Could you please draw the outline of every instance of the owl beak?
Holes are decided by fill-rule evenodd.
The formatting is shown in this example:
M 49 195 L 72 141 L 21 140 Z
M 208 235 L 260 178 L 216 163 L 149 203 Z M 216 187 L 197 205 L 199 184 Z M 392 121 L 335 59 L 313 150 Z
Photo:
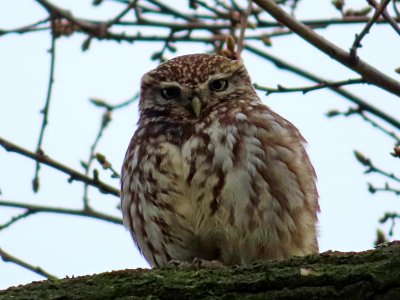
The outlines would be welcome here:
M 192 107 L 193 111 L 198 119 L 199 116 L 201 111 L 201 102 L 199 97 L 198 96 L 194 96 L 191 102 Z

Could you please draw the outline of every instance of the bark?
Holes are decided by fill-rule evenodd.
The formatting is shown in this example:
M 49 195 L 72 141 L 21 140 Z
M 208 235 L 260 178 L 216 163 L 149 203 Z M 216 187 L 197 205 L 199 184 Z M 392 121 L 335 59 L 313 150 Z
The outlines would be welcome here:
M 346 253 L 329 251 L 318 255 L 292 258 L 284 261 L 271 261 L 245 266 L 211 268 L 187 267 L 154 269 L 150 270 L 142 269 L 117 271 L 88 276 L 58 280 L 48 280 L 10 288 L 0 292 L 0 299 L 133 299 L 291 299 L 400 299 L 400 242 L 394 242 L 376 249 L 358 253 L 352 252 Z

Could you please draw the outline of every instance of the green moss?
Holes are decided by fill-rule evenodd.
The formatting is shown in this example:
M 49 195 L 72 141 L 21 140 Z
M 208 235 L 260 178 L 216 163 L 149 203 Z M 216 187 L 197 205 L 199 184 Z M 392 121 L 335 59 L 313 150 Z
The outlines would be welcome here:
M 303 257 L 297 257 L 283 261 L 269 261 L 252 265 L 210 269 L 194 268 L 168 268 L 148 270 L 141 269 L 133 270 L 124 270 L 88 276 L 51 281 L 49 280 L 12 288 L 0 292 L 0 299 L 83 299 L 87 300 L 96 299 L 322 299 L 362 299 L 377 296 L 384 298 L 388 295 L 397 295 L 392 291 L 400 289 L 400 243 L 393 243 L 388 246 L 371 251 L 356 253 L 327 252 L 323 254 Z

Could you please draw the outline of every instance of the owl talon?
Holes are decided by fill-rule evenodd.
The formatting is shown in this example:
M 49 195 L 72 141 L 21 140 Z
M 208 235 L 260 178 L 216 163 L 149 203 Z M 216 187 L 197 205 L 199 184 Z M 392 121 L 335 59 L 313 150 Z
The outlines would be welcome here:
M 217 260 L 207 260 L 199 258 L 198 259 L 197 257 L 193 259 L 192 264 L 194 266 L 204 268 L 208 268 L 212 269 L 224 267 L 224 265 L 221 261 Z
M 181 268 L 207 268 L 214 269 L 224 267 L 224 265 L 221 261 L 215 260 L 207 260 L 199 258 L 195 257 L 192 262 L 176 260 L 172 260 L 168 261 L 166 265 L 163 267 L 168 268 L 176 269 Z
M 167 262 L 167 264 L 163 267 L 170 268 L 185 268 L 192 267 L 193 265 L 192 263 L 185 261 L 175 260 L 171 260 Z

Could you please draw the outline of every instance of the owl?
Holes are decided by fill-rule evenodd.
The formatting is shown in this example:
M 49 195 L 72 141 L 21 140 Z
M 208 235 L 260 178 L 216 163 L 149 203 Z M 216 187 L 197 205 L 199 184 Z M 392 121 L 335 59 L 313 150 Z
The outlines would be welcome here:
M 318 252 L 316 222 L 319 209 L 316 185 L 316 175 L 304 148 L 305 141 L 295 126 L 263 104 L 254 89 L 242 59 L 231 59 L 220 55 L 204 54 L 195 54 L 177 57 L 162 64 L 142 77 L 139 107 L 140 113 L 138 127 L 131 140 L 124 160 L 121 176 L 121 204 L 124 223 L 139 249 L 151 266 L 163 266 L 172 261 L 191 262 L 195 259 L 220 262 L 225 265 L 247 264 L 258 261 L 304 255 Z

